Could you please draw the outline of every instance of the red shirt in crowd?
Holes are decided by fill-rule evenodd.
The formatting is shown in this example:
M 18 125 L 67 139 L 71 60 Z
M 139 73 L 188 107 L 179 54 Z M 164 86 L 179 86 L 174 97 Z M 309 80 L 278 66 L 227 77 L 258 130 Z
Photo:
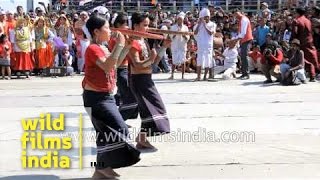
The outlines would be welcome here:
M 11 43 L 8 41 L 4 42 L 6 43 L 0 44 L 0 58 L 4 58 L 8 59 L 10 58 L 10 54 L 12 50 Z M 6 51 L 5 48 L 8 48 Z
M 106 55 L 103 49 L 99 45 L 95 44 L 90 44 L 85 53 L 85 76 L 82 83 L 83 89 L 87 83 L 90 87 L 91 87 L 100 92 L 107 92 L 111 93 L 114 89 L 115 85 L 115 73 L 114 69 L 107 73 L 96 64 L 97 59 L 102 59 L 106 57 Z
M 253 51 L 249 52 L 248 56 L 252 58 L 252 61 L 253 59 L 256 63 L 259 58 L 262 59 L 262 55 L 261 52 L 258 51 L 254 52 L 256 51 Z
M 278 50 L 277 48 L 276 53 L 277 51 L 276 56 L 272 55 L 270 55 L 269 60 L 269 64 L 272 65 L 277 65 L 281 64 L 281 63 L 283 59 L 283 53 L 279 48 Z M 265 57 L 263 55 L 261 62 L 262 64 L 266 64 L 267 62 Z

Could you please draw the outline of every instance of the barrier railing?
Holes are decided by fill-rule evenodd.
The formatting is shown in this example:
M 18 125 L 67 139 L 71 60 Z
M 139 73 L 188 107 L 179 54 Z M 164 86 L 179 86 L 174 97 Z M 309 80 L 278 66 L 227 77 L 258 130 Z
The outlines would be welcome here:
M 176 0 L 158 0 L 157 2 L 162 4 L 163 11 L 168 11 L 172 12 L 181 11 L 191 11 L 196 8 L 200 8 L 208 6 L 208 4 L 213 4 L 213 5 L 222 7 L 223 9 L 227 11 L 234 8 L 239 8 L 246 12 L 253 12 L 260 9 L 261 2 L 268 2 L 269 8 L 275 11 L 283 9 L 285 7 L 295 7 L 319 5 L 320 0 L 220 0 L 208 1 L 200 0 L 196 1 Z M 78 0 L 69 0 L 69 9 L 74 9 L 78 10 L 83 9 L 88 10 L 97 6 L 103 6 L 107 7 L 111 11 L 124 11 L 128 12 L 143 11 L 148 11 L 154 8 L 154 6 L 151 2 L 151 0 L 115 0 L 111 1 L 101 0 L 95 0 L 86 4 L 83 6 L 79 6 Z

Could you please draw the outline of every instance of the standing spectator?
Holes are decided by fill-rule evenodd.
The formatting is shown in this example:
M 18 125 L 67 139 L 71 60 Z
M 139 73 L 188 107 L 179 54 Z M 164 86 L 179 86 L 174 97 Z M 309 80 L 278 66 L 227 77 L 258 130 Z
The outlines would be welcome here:
M 262 18 L 264 19 L 260 19 L 260 24 L 258 28 L 257 27 L 256 36 L 257 44 L 261 47 L 266 41 L 266 37 L 269 32 L 270 32 L 270 28 L 266 25 L 266 19 Z
M 184 79 L 185 67 L 186 55 L 187 49 L 187 45 L 189 38 L 189 36 L 185 35 L 174 35 L 171 37 L 172 41 L 171 45 L 172 55 L 172 73 L 170 78 L 168 79 L 174 79 L 174 72 L 177 66 L 181 65 L 182 67 L 182 79 Z M 171 27 L 172 32 L 173 31 L 177 31 L 188 32 L 188 27 L 183 24 L 183 21 L 185 14 L 182 12 L 178 14 L 177 19 L 177 23 Z
M 14 49 L 13 49 L 15 57 L 15 61 L 16 61 L 14 66 L 15 70 L 19 71 L 24 72 L 28 79 L 30 71 L 33 69 L 33 65 L 31 57 L 31 50 L 32 38 L 31 33 L 29 27 L 25 26 L 25 19 L 21 18 L 19 18 L 16 23 L 17 27 L 13 30 L 10 31 L 10 40 L 13 45 Z M 20 75 L 20 72 L 17 73 L 19 79 Z
M 18 17 L 22 17 L 22 19 L 25 15 L 24 11 L 22 6 L 17 6 L 17 11 Z
M 251 24 L 249 19 L 244 15 L 243 15 L 239 9 L 235 9 L 233 12 L 234 16 L 238 19 L 238 35 L 236 36 L 236 40 L 239 41 L 240 41 L 240 51 L 241 63 L 241 67 L 242 75 L 238 78 L 242 80 L 249 79 L 248 64 L 248 58 L 247 56 L 250 49 L 250 43 L 252 42 L 253 38 Z
M 78 73 L 80 73 L 83 71 L 84 63 L 84 56 L 86 49 L 89 45 L 90 43 L 89 39 L 86 38 L 82 29 L 85 25 L 86 21 L 88 20 L 89 16 L 87 12 L 84 11 L 80 13 L 80 18 L 75 24 L 75 31 L 76 45 L 77 55 L 76 53 L 77 59 Z
M 7 25 L 6 27 L 6 23 L 5 19 L 6 21 L 5 13 L 2 9 L 0 12 L 0 36 L 2 34 L 6 34 L 7 36 L 7 30 L 6 32 Z
M 264 3 L 261 3 L 261 10 L 258 14 L 259 19 L 260 18 L 264 18 L 262 19 L 266 18 L 267 20 L 271 20 L 271 17 L 272 13 L 270 9 L 269 10 L 268 5 L 266 2 L 262 2 Z
M 4 34 L 3 33 L 0 37 L 0 64 L 1 68 L 2 78 L 5 78 L 5 73 L 7 72 L 8 76 L 9 77 L 5 79 L 11 79 L 10 59 L 10 55 L 12 48 L 11 49 L 11 44 L 8 40 L 6 35 Z
M 210 11 L 205 8 L 200 11 L 198 23 L 194 28 L 194 32 L 197 43 L 198 50 L 197 53 L 197 77 L 194 81 L 200 81 L 201 72 L 201 68 L 205 68 L 205 70 L 203 80 L 207 80 L 206 76 L 209 71 L 209 78 L 213 77 L 212 71 L 209 70 L 214 66 L 214 62 L 212 58 L 213 56 L 213 43 L 214 35 L 216 31 L 216 24 L 210 21 Z
M 297 8 L 296 11 L 296 17 L 294 22 L 293 27 L 292 39 L 297 39 L 300 41 L 301 45 L 301 49 L 304 53 L 305 59 L 305 63 L 306 67 L 310 70 L 310 82 L 315 82 L 316 80 L 315 81 L 316 72 L 320 73 L 319 65 L 318 60 L 317 51 L 313 43 L 312 29 L 310 20 L 305 17 L 306 12 L 305 8 Z
M 12 11 L 7 11 L 6 16 L 7 14 L 7 22 L 6 20 L 7 29 L 6 27 L 7 35 L 9 35 L 9 31 L 13 30 L 16 26 L 16 22 L 14 18 L 14 12 Z
M 35 36 L 35 59 L 37 63 L 35 64 L 37 65 L 36 67 L 40 72 L 41 73 L 45 68 L 49 67 L 50 64 L 52 60 L 48 58 L 53 58 L 52 56 L 48 56 L 50 49 L 47 48 L 48 41 L 52 41 L 54 36 L 54 35 L 49 29 L 46 25 L 46 23 L 44 17 L 39 17 L 37 21 L 35 23 L 35 32 L 34 30 Z

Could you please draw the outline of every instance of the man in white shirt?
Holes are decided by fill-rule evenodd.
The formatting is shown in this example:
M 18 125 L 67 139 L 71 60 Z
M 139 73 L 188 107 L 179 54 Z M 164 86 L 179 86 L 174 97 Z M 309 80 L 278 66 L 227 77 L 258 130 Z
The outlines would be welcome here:
M 215 64 L 213 60 L 213 43 L 214 35 L 216 31 L 216 24 L 210 21 L 210 11 L 205 8 L 200 11 L 199 16 L 198 24 L 194 26 L 194 32 L 197 43 L 197 77 L 194 81 L 200 81 L 201 72 L 201 68 L 205 68 L 205 71 L 203 80 L 207 80 L 206 75 L 207 77 L 208 71 L 209 73 L 209 78 L 213 77 L 211 69 Z
M 184 79 L 185 66 L 187 47 L 187 43 L 189 39 L 189 36 L 187 35 L 171 35 L 172 43 L 171 41 L 172 59 L 172 73 L 169 79 L 174 79 L 174 72 L 177 66 L 181 65 L 182 67 L 182 79 Z M 170 30 L 175 31 L 188 32 L 188 28 L 187 26 L 183 24 L 183 21 L 185 16 L 186 15 L 182 12 L 178 14 L 177 19 L 177 23 L 172 26 Z

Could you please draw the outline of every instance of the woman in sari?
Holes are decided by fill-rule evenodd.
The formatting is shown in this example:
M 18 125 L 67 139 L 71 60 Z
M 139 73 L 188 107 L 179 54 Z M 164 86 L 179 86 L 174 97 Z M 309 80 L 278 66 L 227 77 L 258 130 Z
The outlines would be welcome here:
M 25 19 L 21 18 L 19 18 L 16 23 L 16 27 L 15 29 L 10 31 L 10 40 L 13 45 L 14 56 L 15 56 L 14 70 L 18 71 L 17 73 L 19 79 L 22 71 L 27 77 L 28 78 L 30 74 L 30 72 L 33 68 L 33 65 L 31 57 L 32 45 L 32 35 L 30 31 L 29 27 L 25 26 Z
M 39 17 L 39 18 L 35 23 L 35 58 L 38 70 L 43 71 L 43 69 L 47 68 L 52 61 L 53 60 L 49 58 L 53 58 L 52 56 L 48 56 L 50 49 L 48 49 L 47 44 L 49 44 L 49 41 L 53 41 L 52 40 L 54 36 L 53 34 L 46 25 L 46 23 L 44 17 Z

